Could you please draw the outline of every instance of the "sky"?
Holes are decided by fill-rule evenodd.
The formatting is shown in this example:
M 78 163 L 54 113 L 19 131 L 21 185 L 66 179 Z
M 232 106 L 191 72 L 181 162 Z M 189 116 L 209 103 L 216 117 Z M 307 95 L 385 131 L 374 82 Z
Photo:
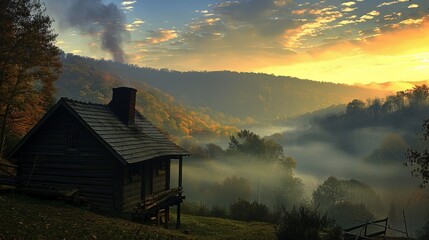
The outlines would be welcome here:
M 134 0 L 130 1 L 116 0 L 42 0 L 46 3 L 47 14 L 54 19 L 53 28 L 58 35 L 56 44 L 66 52 L 89 57 L 109 59 L 143 67 L 164 68 L 182 71 L 200 71 L 227 70 L 243 72 L 259 72 L 322 81 L 348 84 L 377 82 L 429 80 L 429 0 L 357 0 L 349 1 L 327 0 L 317 1 L 283 0 Z

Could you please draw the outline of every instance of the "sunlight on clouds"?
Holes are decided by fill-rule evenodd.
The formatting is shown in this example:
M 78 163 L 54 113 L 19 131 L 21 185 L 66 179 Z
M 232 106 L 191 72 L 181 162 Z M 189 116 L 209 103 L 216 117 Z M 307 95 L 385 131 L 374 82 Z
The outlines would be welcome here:
M 131 32 L 137 30 L 137 29 L 140 25 L 145 23 L 146 22 L 138 18 L 136 18 L 133 22 L 129 24 L 125 24 L 125 28 L 126 30 Z
M 352 1 L 350 2 L 345 2 L 340 5 L 344 6 L 348 6 L 348 7 L 352 6 L 356 4 L 356 3 Z
M 423 22 L 423 19 L 407 19 L 402 21 L 398 24 L 410 25 L 417 24 L 419 24 Z
M 344 12 L 351 12 L 357 9 L 358 8 L 356 8 L 347 7 L 341 10 Z
M 298 28 L 287 30 L 283 36 L 283 46 L 287 48 L 302 48 L 306 46 L 302 40 L 309 36 L 314 37 L 320 35 L 321 31 L 325 30 L 329 28 L 328 24 L 342 17 L 344 15 L 340 12 L 333 9 L 335 8 L 326 8 L 319 10 L 312 10 L 322 16 L 318 17 L 311 22 L 303 24 L 303 25 L 298 27 Z
M 407 2 L 410 0 L 396 0 L 398 1 L 384 2 L 376 6 L 379 7 L 388 6 L 396 4 L 403 2 Z
M 215 23 L 216 22 L 220 20 L 220 18 L 207 18 L 209 19 L 205 19 L 205 22 L 210 25 Z
M 372 19 L 376 16 L 380 15 L 380 12 L 374 10 L 360 17 L 360 19 L 366 20 L 370 20 Z
M 69 51 L 74 54 L 79 54 L 83 53 L 83 51 L 77 49 Z
M 416 8 L 420 7 L 419 6 L 418 4 L 412 4 L 408 6 L 409 9 Z
M 300 53 L 281 64 L 271 67 L 259 68 L 258 71 L 267 72 L 282 75 L 296 76 L 302 78 L 343 83 L 372 82 L 397 81 L 415 81 L 429 78 L 429 47 L 427 43 L 429 40 L 429 23 L 422 19 L 415 22 L 422 22 L 419 28 L 408 28 L 377 35 L 375 37 L 364 39 L 360 42 L 347 42 L 339 43 L 328 48 L 320 48 L 305 52 Z M 413 24 L 415 20 L 407 20 Z M 381 30 L 376 28 L 375 33 Z
M 142 20 L 137 18 L 138 19 L 135 19 L 132 23 L 133 25 L 140 26 L 140 25 L 145 23 L 146 22 Z
M 132 11 L 134 8 L 133 4 L 134 4 L 138 1 L 122 1 L 121 3 L 122 7 L 119 8 L 126 11 Z
M 166 42 L 170 40 L 174 39 L 178 37 L 178 33 L 174 30 L 164 29 L 159 29 L 157 30 L 153 30 L 149 31 L 150 35 L 151 36 L 146 39 L 146 42 L 153 44 L 156 44 Z

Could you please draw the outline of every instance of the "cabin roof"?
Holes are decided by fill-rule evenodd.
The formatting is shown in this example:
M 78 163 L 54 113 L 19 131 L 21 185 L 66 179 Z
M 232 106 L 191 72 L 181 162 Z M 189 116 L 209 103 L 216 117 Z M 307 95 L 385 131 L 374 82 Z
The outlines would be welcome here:
M 137 111 L 135 113 L 135 123 L 129 126 L 120 120 L 114 112 L 107 105 L 90 103 L 73 100 L 66 98 L 61 98 L 58 102 L 32 130 L 26 136 L 17 147 L 20 148 L 24 143 L 49 116 L 60 106 L 64 106 L 97 138 L 118 158 L 123 162 L 130 164 L 156 158 L 168 156 L 177 157 L 190 155 L 188 152 L 171 141 L 156 127 L 145 117 Z M 11 155 L 18 151 L 15 149 Z

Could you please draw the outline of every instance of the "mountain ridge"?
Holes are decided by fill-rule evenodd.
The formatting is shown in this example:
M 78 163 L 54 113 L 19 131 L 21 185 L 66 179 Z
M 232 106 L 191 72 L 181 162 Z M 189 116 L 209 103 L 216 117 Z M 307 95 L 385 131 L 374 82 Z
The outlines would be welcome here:
M 197 108 L 208 108 L 242 119 L 253 119 L 257 121 L 268 121 L 296 116 L 328 107 L 336 104 L 347 103 L 356 98 L 363 99 L 385 96 L 391 92 L 380 89 L 375 90 L 362 87 L 341 84 L 298 79 L 294 77 L 278 76 L 261 73 L 244 73 L 228 71 L 202 72 L 183 72 L 165 69 L 142 68 L 135 65 L 122 64 L 113 62 L 79 57 L 90 63 L 92 68 L 104 73 L 118 76 L 123 82 L 131 84 L 139 83 L 146 84 L 170 95 L 185 105 Z M 77 57 L 69 53 L 65 59 L 66 66 L 68 57 Z

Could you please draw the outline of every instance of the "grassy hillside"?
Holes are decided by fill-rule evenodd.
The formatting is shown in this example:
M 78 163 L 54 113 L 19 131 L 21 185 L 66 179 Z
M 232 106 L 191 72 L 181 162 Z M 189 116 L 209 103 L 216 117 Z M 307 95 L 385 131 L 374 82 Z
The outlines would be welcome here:
M 172 224 L 171 229 L 165 229 L 159 226 L 144 225 L 117 218 L 100 215 L 81 208 L 73 207 L 57 201 L 40 200 L 16 194 L 8 193 L 0 195 L 0 239 L 161 239 L 204 239 L 208 240 L 215 239 L 241 239 L 254 240 L 275 239 L 274 232 L 274 226 L 266 223 L 248 222 L 242 222 L 222 219 L 184 215 L 182 218 L 182 229 L 176 230 Z

